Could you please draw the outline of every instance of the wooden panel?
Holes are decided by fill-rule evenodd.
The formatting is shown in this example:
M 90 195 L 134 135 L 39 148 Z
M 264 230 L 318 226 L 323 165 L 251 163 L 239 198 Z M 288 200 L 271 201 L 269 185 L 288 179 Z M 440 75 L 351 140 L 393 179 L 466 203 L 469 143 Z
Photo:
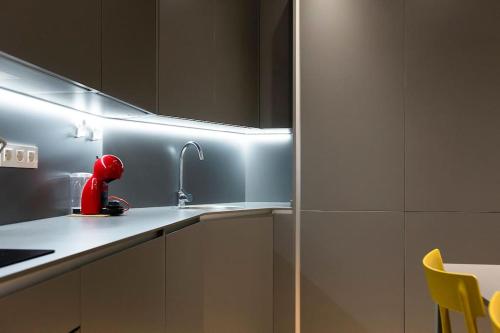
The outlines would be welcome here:
M 208 120 L 246 126 L 259 127 L 259 0 L 216 0 L 215 5 L 215 64 L 216 71 L 215 82 L 215 109 Z
M 161 237 L 123 251 L 90 264 L 82 268 L 82 323 L 81 327 L 83 333 L 112 332 L 129 333 L 142 332 L 164 332 L 165 300 L 165 240 Z
M 198 223 L 184 228 L 166 236 L 166 333 L 200 333 L 204 332 L 204 325 L 203 294 L 204 290 L 203 281 L 204 276 L 203 269 L 203 240 L 204 238 L 202 224 Z
M 500 210 L 500 172 L 500 156 L 498 150 L 500 119 L 500 97 L 498 93 L 500 86 L 500 2 L 493 0 L 476 1 L 464 0 L 443 0 L 438 3 L 432 0 L 408 0 L 406 7 L 406 34 L 407 94 L 405 111 L 406 134 L 406 208 L 412 211 L 478 211 L 487 212 Z
M 156 4 L 156 0 L 102 0 L 102 91 L 110 95 L 121 99 L 152 112 L 156 111 Z
M 204 301 L 205 309 L 205 332 L 273 333 L 273 221 L 271 216 L 233 218 L 205 221 L 205 228 L 205 297 Z
M 391 212 L 306 212 L 302 214 L 301 273 L 301 306 L 302 316 L 301 320 L 303 333 L 323 333 L 338 332 L 361 333 L 395 333 L 404 331 L 404 240 L 403 228 L 404 222 L 403 213 Z
M 67 333 L 80 326 L 80 271 L 76 270 L 62 275 L 0 299 L 0 332 L 17 333 L 37 332 L 38 333 Z
M 0 18 L 0 50 L 74 80 L 85 84 L 97 89 L 101 88 L 100 79 L 101 68 L 100 37 L 100 0 L 71 1 L 61 0 L 48 0 L 44 1 L 34 0 L 6 0 L 1 3 Z
M 215 101 L 215 59 L 213 0 L 159 0 L 159 114 L 196 119 L 210 120 L 214 111 Z
M 302 207 L 308 210 L 403 210 L 403 169 L 404 165 L 403 122 L 403 0 L 384 0 L 376 1 L 354 0 L 308 0 L 301 5 L 302 112 Z

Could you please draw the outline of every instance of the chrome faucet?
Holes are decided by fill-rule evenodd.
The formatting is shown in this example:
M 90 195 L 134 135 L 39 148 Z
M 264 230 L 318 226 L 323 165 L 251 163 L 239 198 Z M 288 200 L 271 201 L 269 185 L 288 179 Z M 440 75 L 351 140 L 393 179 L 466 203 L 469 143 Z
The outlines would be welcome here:
M 178 197 L 178 207 L 185 207 L 186 203 L 192 202 L 193 197 L 190 193 L 185 192 L 183 184 L 184 162 L 184 155 L 189 146 L 193 146 L 196 148 L 200 160 L 204 160 L 204 156 L 203 151 L 201 147 L 197 142 L 193 141 L 188 141 L 183 147 L 180 154 L 179 169 L 179 189 L 177 193 Z

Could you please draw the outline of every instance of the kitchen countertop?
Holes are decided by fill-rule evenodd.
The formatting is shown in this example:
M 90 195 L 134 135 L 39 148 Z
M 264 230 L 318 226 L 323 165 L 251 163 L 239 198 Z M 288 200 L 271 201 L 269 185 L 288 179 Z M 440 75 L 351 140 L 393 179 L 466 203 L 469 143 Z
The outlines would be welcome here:
M 11 249 L 53 249 L 54 253 L 8 266 L 0 268 L 0 285 L 5 281 L 31 271 L 55 264 L 137 236 L 163 230 L 167 232 L 181 228 L 188 222 L 196 223 L 201 216 L 215 213 L 246 212 L 280 209 L 291 209 L 290 203 L 270 202 L 248 202 L 246 203 L 235 203 L 194 206 L 197 208 L 188 208 L 180 209 L 174 206 L 166 207 L 144 208 L 131 209 L 122 216 L 114 217 L 104 217 L 64 216 L 18 223 L 0 226 L 0 248 Z

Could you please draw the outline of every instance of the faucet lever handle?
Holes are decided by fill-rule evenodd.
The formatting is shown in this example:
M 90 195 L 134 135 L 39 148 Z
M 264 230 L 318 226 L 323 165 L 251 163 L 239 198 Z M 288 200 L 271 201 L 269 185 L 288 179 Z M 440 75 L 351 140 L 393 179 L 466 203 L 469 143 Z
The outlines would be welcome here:
M 189 202 L 187 203 L 192 202 L 193 198 L 192 194 L 187 193 L 182 190 L 178 192 L 178 198 L 180 201 Z

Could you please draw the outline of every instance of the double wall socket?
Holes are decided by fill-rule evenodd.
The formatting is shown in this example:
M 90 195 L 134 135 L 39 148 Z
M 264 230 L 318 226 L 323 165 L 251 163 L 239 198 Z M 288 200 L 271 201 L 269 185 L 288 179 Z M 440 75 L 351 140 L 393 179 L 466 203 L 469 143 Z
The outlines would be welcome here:
M 4 150 L 1 152 L 0 159 L 0 167 L 21 168 L 27 168 L 34 169 L 38 168 L 38 147 L 29 145 L 22 145 L 18 144 L 8 143 Z

